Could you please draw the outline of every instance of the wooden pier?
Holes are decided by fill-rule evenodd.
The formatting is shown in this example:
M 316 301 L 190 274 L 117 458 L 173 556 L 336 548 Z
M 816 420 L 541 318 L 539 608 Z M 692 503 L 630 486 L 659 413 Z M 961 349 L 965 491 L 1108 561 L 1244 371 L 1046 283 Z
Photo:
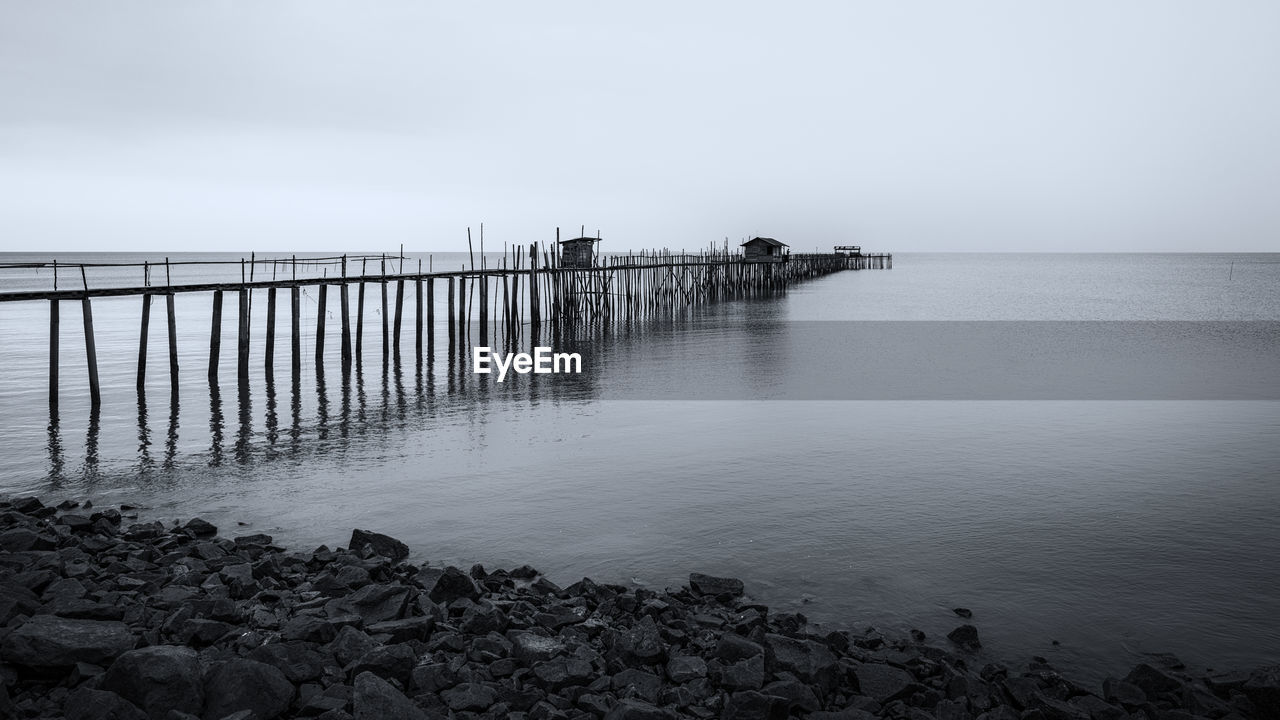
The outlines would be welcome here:
M 85 264 L 29 263 L 11 267 L 54 269 L 53 290 L 0 292 L 0 302 L 49 302 L 49 401 L 52 409 L 58 404 L 60 302 L 77 301 L 81 304 L 90 399 L 95 412 L 101 403 L 92 308 L 93 298 L 135 296 L 142 298 L 136 384 L 140 399 L 144 396 L 152 299 L 163 297 L 167 323 L 170 387 L 175 400 L 179 392 L 177 331 L 174 298 L 177 293 L 209 293 L 212 306 L 207 375 L 212 387 L 219 382 L 224 292 L 237 293 L 236 370 L 242 393 L 250 380 L 254 291 L 266 291 L 265 342 L 262 354 L 267 382 L 274 379 L 279 290 L 289 292 L 291 373 L 296 385 L 302 368 L 301 295 L 303 288 L 314 288 L 317 305 L 314 359 L 318 379 L 323 377 L 330 287 L 337 291 L 343 377 L 363 362 L 367 288 L 376 283 L 380 298 L 383 372 L 391 361 L 399 368 L 407 292 L 412 292 L 413 352 L 419 366 L 436 358 L 436 284 L 446 297 L 445 333 L 449 362 L 464 363 L 469 344 L 513 347 L 527 338 L 536 345 L 545 332 L 555 338 L 577 327 L 606 328 L 618 324 L 673 316 L 704 304 L 777 292 L 797 282 L 845 270 L 891 269 L 891 254 L 789 254 L 782 262 L 753 262 L 738 254 L 714 248 L 695 254 L 660 251 L 598 256 L 589 267 L 562 267 L 557 252 L 532 244 L 506 253 L 496 267 L 489 267 L 482 248 L 479 265 L 448 271 L 421 270 L 421 262 L 406 273 L 403 256 L 347 256 L 240 260 L 241 282 L 170 283 L 175 266 L 237 264 L 224 262 Z M 97 267 L 139 268 L 143 284 L 126 287 L 90 287 L 87 270 Z M 59 273 L 72 274 L 79 287 L 59 289 Z M 164 284 L 154 284 L 152 275 L 164 267 Z M 356 285 L 354 324 L 349 289 Z

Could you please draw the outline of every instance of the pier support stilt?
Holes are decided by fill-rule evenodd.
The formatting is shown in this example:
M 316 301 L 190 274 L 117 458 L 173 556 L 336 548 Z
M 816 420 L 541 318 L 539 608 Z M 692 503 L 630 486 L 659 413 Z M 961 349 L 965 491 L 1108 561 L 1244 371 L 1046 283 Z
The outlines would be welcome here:
M 318 297 L 317 304 L 317 326 L 315 342 L 315 359 L 318 368 L 322 365 L 324 348 L 326 316 L 327 312 L 326 308 L 327 286 L 322 284 L 317 286 Z
M 342 318 L 341 361 L 344 374 L 349 371 L 352 360 L 352 352 L 349 297 L 348 286 L 345 282 L 340 286 L 340 306 Z
M 50 302 L 49 365 L 49 402 L 51 407 L 56 407 L 58 403 L 59 341 L 60 325 L 59 300 L 53 298 Z
M 301 287 L 293 286 L 291 290 L 291 362 L 292 382 L 297 383 L 300 377 L 301 361 L 301 345 L 300 341 L 301 317 L 301 305 L 300 301 Z
M 221 323 L 223 296 L 223 290 L 214 290 L 212 303 L 212 323 L 210 337 L 210 348 L 208 377 L 211 382 L 217 382 L 221 334 Z
M 270 381 L 274 379 L 274 358 L 276 315 L 277 288 L 273 287 L 268 289 L 266 333 L 264 352 L 264 367 L 266 380 Z
M 85 358 L 89 366 L 89 399 L 95 408 L 102 404 L 102 395 L 101 390 L 98 386 L 98 349 L 93 339 L 93 307 L 89 302 L 87 294 L 80 302 L 80 308 L 84 316 L 84 348 Z
M 143 293 L 137 373 L 137 390 L 141 395 L 145 390 L 145 383 L 147 359 L 147 346 L 148 342 L 151 295 Z
M 238 294 L 239 303 L 238 312 L 238 341 L 237 364 L 237 379 L 243 383 L 248 381 L 249 368 L 248 364 L 249 358 L 250 340 L 249 336 L 250 326 L 249 289 L 241 289 Z
M 168 337 L 169 360 L 171 387 L 171 396 L 176 399 L 179 394 L 179 363 L 178 358 L 175 301 L 175 295 L 171 292 L 165 295 Z

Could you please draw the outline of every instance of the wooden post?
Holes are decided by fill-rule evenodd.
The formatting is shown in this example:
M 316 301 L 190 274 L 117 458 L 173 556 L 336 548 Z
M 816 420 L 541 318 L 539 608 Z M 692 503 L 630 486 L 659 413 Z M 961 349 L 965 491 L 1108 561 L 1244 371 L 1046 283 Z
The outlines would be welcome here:
M 291 312 L 292 316 L 291 337 L 291 358 L 292 382 L 297 383 L 300 376 L 300 362 L 301 347 L 300 343 L 301 309 L 300 302 L 301 288 L 294 285 L 291 289 Z
M 404 293 L 404 279 L 397 279 L 396 288 L 396 298 L 394 314 L 394 319 L 393 352 L 398 358 L 400 351 L 400 344 L 402 324 Z
M 488 279 L 487 275 L 482 274 L 479 279 L 479 334 L 480 342 L 486 344 L 488 343 Z
M 274 376 L 274 351 L 275 341 L 276 307 L 277 287 L 270 287 L 268 291 L 268 300 L 266 332 L 266 339 L 264 353 L 265 377 L 270 381 Z
M 166 296 L 166 308 L 169 352 L 171 388 L 171 394 L 175 399 L 179 393 L 179 372 L 175 304 L 175 295 L 170 291 Z
M 102 404 L 102 394 L 98 385 L 98 349 L 93 340 L 93 306 L 89 304 L 89 294 L 86 286 L 84 298 L 80 302 L 80 307 L 84 317 L 84 354 L 89 366 L 89 399 L 95 408 Z M 82 266 L 79 271 L 85 272 Z
M 344 282 L 340 288 L 340 300 L 342 319 L 342 337 L 341 354 L 343 370 L 344 372 L 348 371 L 351 365 L 352 359 L 351 331 L 349 313 L 349 298 L 348 285 Z
M 247 381 L 248 377 L 249 339 L 250 322 L 249 305 L 249 292 L 248 288 L 241 288 L 238 293 L 239 306 L 238 311 L 238 341 L 237 364 L 237 376 L 240 381 Z
M 358 295 L 356 316 L 355 356 L 357 364 L 362 364 L 362 358 L 363 317 L 364 312 L 366 284 L 362 278 L 358 286 Z
M 315 342 L 315 358 L 318 366 L 322 363 L 323 359 L 324 342 L 325 338 L 326 308 L 327 286 L 323 284 L 317 285 L 318 293 L 317 328 Z
M 212 323 L 210 339 L 210 351 L 208 375 L 210 381 L 217 381 L 218 371 L 221 331 L 221 321 L 223 294 L 223 290 L 214 290 L 213 295 Z
M 383 266 L 383 278 L 381 282 L 381 315 L 382 337 L 383 364 L 386 365 L 389 354 L 389 345 L 390 341 L 389 330 L 388 305 L 388 288 L 385 276 L 385 260 Z
M 424 290 L 422 278 L 415 279 L 415 299 L 416 303 L 415 326 L 415 340 L 416 360 L 421 363 L 423 352 L 423 309 L 424 299 L 423 294 Z
M 145 390 L 145 383 L 150 310 L 151 298 L 149 294 L 144 293 L 143 297 L 137 375 L 137 390 L 141 395 Z
M 447 288 L 447 311 L 448 333 L 449 346 L 451 351 L 454 347 L 456 342 L 455 315 L 455 309 L 454 278 L 449 276 Z
M 49 376 L 50 380 L 49 391 L 49 401 L 51 406 L 57 406 L 58 402 L 59 336 L 60 319 L 59 314 L 59 299 L 50 299 L 50 306 L 49 366 Z
M 460 275 L 458 289 L 459 315 L 458 319 L 459 341 L 461 347 L 465 347 L 469 342 L 469 336 L 467 332 L 469 321 L 469 314 L 467 311 L 467 283 L 465 277 Z
M 426 290 L 427 294 L 426 303 L 426 308 L 427 316 L 426 321 L 427 349 L 428 357 L 434 357 L 434 278 L 428 278 L 426 281 Z

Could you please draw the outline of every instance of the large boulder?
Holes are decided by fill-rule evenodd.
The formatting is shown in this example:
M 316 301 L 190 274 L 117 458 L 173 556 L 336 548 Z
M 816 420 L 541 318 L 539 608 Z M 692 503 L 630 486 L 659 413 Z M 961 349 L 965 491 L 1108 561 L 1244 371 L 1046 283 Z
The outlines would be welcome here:
M 349 614 L 358 615 L 366 625 L 404 617 L 409 601 L 414 589 L 408 586 L 392 584 L 369 584 L 346 596 L 329 601 L 325 606 L 325 612 L 331 618 Z
M 431 573 L 420 573 L 419 578 L 424 580 L 424 585 L 427 589 L 429 598 L 436 603 L 447 604 L 461 598 L 476 600 L 480 597 L 480 591 L 471 577 L 455 567 L 449 566 L 435 576 L 433 581 L 426 582 L 430 577 Z
M 426 715 L 403 694 L 389 683 L 370 672 L 364 672 L 356 676 L 354 685 L 353 704 L 354 720 L 382 720 L 393 718 L 400 720 L 426 720 Z
M 287 710 L 294 694 L 294 687 L 279 669 L 271 665 L 248 659 L 233 659 L 214 669 L 205 680 L 204 688 L 206 700 L 202 717 L 206 720 L 220 720 L 226 716 L 244 710 L 249 710 L 260 720 L 271 720 Z
M 744 592 L 744 584 L 740 579 L 719 577 L 698 573 L 692 573 L 689 578 L 690 587 L 697 595 L 734 598 L 742 596 Z
M 360 552 L 368 545 L 375 554 L 389 558 L 394 561 L 401 561 L 409 556 L 409 548 L 405 543 L 383 534 L 354 528 L 348 547 L 354 552 Z
M 840 673 L 838 661 L 832 652 L 823 644 L 810 640 L 803 640 L 770 633 L 766 638 L 770 670 L 774 672 L 783 671 L 791 673 L 806 683 L 815 684 L 827 690 L 833 689 Z
M 154 720 L 165 718 L 171 710 L 199 714 L 203 706 L 204 694 L 199 657 L 195 651 L 187 647 L 171 646 L 153 646 L 124 652 L 108 669 L 102 681 L 102 689 L 114 692 L 143 710 Z
M 884 704 L 900 696 L 914 684 L 915 680 L 907 671 L 885 664 L 868 663 L 857 665 L 853 672 L 858 684 L 860 694 L 870 697 L 879 703 Z
M 63 712 L 66 720 L 148 720 L 148 715 L 136 706 L 113 692 L 97 690 L 82 686 L 69 694 L 63 708 Z
M 5 637 L 0 646 L 0 650 L 8 663 L 37 667 L 66 667 L 82 662 L 105 666 L 121 654 L 133 648 L 136 640 L 124 622 L 74 619 L 39 614 Z

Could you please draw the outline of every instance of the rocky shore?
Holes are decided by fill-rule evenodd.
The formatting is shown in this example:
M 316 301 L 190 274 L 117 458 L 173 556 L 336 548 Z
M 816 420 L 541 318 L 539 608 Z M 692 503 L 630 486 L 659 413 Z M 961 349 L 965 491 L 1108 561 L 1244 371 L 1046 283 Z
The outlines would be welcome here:
M 377 533 L 354 529 L 347 548 L 288 551 L 260 533 L 224 538 L 213 525 L 198 518 L 171 524 L 137 522 L 129 507 L 101 508 L 70 502 L 48 507 L 34 497 L 0 502 L 0 718 L 68 718 L 72 720 L 238 720 L 309 717 L 331 720 L 390 718 L 486 718 L 646 720 L 664 718 L 863 720 L 1162 720 L 1280 718 L 1280 668 L 1194 678 L 1172 657 L 1154 659 L 1092 691 L 1068 680 L 1039 658 L 1020 669 L 977 663 L 971 651 L 980 644 L 978 629 L 963 623 L 938 645 L 916 633 L 904 638 L 868 631 L 815 632 L 800 614 L 774 613 L 746 598 L 740 580 L 692 574 L 687 587 L 660 592 L 581 580 L 562 588 L 530 567 L 494 571 L 410 565 L 405 544 Z

